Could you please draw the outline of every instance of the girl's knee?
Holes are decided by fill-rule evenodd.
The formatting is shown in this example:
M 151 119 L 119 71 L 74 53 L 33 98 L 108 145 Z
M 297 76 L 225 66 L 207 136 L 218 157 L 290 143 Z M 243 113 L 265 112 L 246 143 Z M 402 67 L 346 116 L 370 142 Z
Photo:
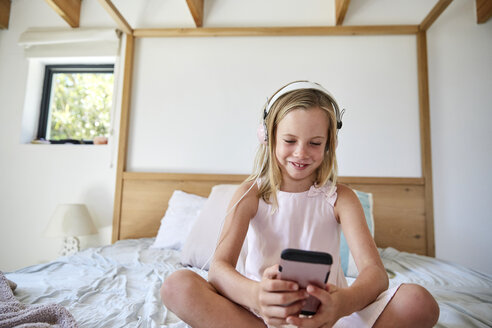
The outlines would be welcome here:
M 193 272 L 189 270 L 178 270 L 173 273 L 165 279 L 160 289 L 160 293 L 163 304 L 169 308 L 173 308 L 176 304 L 182 301 L 187 299 L 194 289 L 194 285 L 196 285 L 196 280 L 200 277 Z
M 438 320 L 440 311 L 437 303 L 432 295 L 422 286 L 414 284 L 406 284 L 399 287 L 404 294 L 406 301 L 405 301 L 408 312 L 409 319 L 424 326 L 434 326 Z

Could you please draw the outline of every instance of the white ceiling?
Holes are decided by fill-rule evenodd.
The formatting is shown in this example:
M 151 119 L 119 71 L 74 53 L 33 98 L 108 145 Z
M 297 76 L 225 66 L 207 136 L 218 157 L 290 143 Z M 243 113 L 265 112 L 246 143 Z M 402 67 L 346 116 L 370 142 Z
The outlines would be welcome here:
M 324 26 L 335 25 L 335 0 L 204 0 L 204 27 L 267 26 Z M 343 25 L 353 25 L 420 24 L 438 0 L 351 0 Z M 185 0 L 113 0 L 113 3 L 133 28 L 143 28 L 196 27 L 190 13 Z M 95 4 L 85 0 L 81 4 L 92 7 L 99 4 L 94 0 Z

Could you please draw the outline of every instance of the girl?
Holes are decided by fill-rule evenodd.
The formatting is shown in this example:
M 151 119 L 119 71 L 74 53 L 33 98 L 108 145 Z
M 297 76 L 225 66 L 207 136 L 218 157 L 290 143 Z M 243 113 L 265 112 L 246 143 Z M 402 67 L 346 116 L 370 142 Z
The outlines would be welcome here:
M 260 134 L 262 143 L 258 152 L 254 172 L 238 189 L 231 201 L 232 206 L 226 219 L 209 271 L 208 282 L 190 270 L 179 270 L 166 279 L 161 289 L 161 296 L 164 304 L 192 327 L 257 327 L 291 325 L 302 327 L 429 327 L 435 325 L 440 311 L 433 298 L 423 287 L 407 284 L 387 290 L 388 279 L 377 250 L 366 224 L 362 208 L 355 193 L 347 187 L 337 183 L 337 164 L 335 151 L 337 144 L 337 131 L 341 126 L 341 117 L 338 105 L 330 93 L 318 84 L 306 81 L 296 81 L 280 89 L 266 104 L 263 117 L 263 130 Z M 326 289 L 311 285 L 301 290 L 296 283 L 278 279 L 280 253 L 285 247 L 328 252 L 334 257 Z M 360 274 L 352 285 L 348 286 L 341 268 L 339 254 L 340 228 L 344 233 Z M 300 311 L 310 294 L 321 301 L 316 314 L 310 317 L 300 316 Z M 243 272 L 235 271 L 238 258 L 245 238 L 248 249 Z

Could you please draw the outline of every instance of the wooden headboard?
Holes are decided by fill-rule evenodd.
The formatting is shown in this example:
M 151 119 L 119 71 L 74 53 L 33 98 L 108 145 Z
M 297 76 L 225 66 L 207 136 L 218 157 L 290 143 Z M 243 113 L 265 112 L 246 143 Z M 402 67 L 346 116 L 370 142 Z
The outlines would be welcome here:
M 416 36 L 417 52 L 417 68 L 419 97 L 420 141 L 422 176 L 417 178 L 342 177 L 339 181 L 356 189 L 374 193 L 375 238 L 377 245 L 381 247 L 391 246 L 400 250 L 435 256 L 434 235 L 433 198 L 430 130 L 430 116 L 426 32 L 452 0 L 439 0 L 419 25 L 410 25 L 343 26 L 293 27 L 230 27 L 218 28 L 132 29 L 113 4 L 104 6 L 124 33 L 126 41 L 118 150 L 118 163 L 116 181 L 113 223 L 113 242 L 122 239 L 155 236 L 159 226 L 159 222 L 166 210 L 168 200 L 175 189 L 206 196 L 213 185 L 224 183 L 238 183 L 245 179 L 245 175 L 185 174 L 128 172 L 126 168 L 134 58 L 135 38 L 160 37 L 226 37 L 273 36 L 390 35 L 412 35 Z M 110 0 L 103 3 L 111 4 Z
M 124 174 L 122 189 L 122 202 L 120 218 L 113 223 L 113 240 L 156 236 L 162 218 L 167 208 L 168 201 L 175 189 L 207 197 L 213 185 L 221 184 L 238 184 L 245 179 L 246 175 L 188 174 L 160 173 L 128 173 Z M 427 245 L 424 192 L 423 180 L 418 178 L 379 178 L 341 177 L 340 181 L 355 189 L 373 193 L 374 199 L 375 239 L 378 247 L 393 247 L 403 251 L 421 254 L 426 254 Z

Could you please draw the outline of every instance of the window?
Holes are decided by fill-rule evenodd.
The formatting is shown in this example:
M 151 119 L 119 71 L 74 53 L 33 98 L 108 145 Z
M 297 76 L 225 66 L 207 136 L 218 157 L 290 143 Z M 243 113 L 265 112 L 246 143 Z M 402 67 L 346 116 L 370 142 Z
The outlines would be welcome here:
M 113 64 L 105 65 L 46 65 L 45 70 L 37 139 L 48 140 L 52 143 L 79 143 L 92 144 L 95 137 L 108 137 L 110 129 L 110 117 L 113 94 L 114 68 Z

